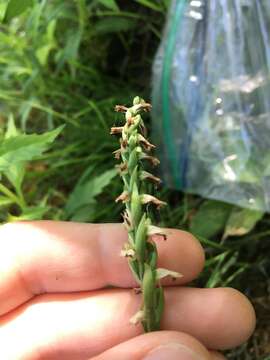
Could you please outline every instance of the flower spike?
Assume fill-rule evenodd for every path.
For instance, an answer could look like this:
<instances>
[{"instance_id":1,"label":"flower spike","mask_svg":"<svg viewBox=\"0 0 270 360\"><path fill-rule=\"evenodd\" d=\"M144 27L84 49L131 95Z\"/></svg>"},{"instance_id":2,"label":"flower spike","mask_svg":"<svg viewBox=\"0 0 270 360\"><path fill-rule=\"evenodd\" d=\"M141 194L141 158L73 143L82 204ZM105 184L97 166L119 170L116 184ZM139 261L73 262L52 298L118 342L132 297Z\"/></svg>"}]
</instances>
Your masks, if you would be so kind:
<instances>
[{"instance_id":1,"label":"flower spike","mask_svg":"<svg viewBox=\"0 0 270 360\"><path fill-rule=\"evenodd\" d=\"M157 248L153 240L154 235L161 236L165 239L167 235L164 230L151 224L151 221L147 210L148 204L154 204L158 209L167 204L150 194L145 194L144 191L146 181L150 180L159 185L162 180L142 168L147 163L141 160L146 160L155 167L160 161L149 153L156 147L146 139L146 129L141 115L151 110L151 105L139 97L135 97L133 101L133 106L129 107L118 105L114 108L118 112L124 113L125 122L124 126L112 128L111 134L120 134L120 148L114 152L115 157L122 161L118 168L123 181L123 193L117 197L116 201L122 201L125 205L125 210L123 213L123 221L128 234L128 240L120 254L127 259L130 269L138 285L142 297L142 301L140 309L129 321L134 324L141 323L145 332L160 330L160 322L164 305L164 297L163 290L160 284L160 279L166 276L170 276L175 279L181 275L177 273L164 269L156 269L157 259L158 259Z\"/></svg>"}]
</instances>

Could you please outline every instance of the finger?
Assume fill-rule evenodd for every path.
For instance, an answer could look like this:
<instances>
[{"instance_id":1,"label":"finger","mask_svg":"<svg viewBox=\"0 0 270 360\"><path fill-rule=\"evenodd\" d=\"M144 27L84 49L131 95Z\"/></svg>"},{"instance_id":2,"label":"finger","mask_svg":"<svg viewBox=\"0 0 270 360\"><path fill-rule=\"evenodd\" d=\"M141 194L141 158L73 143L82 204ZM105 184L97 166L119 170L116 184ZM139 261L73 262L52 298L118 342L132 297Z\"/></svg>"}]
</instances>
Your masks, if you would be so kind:
<instances>
[{"instance_id":1,"label":"finger","mask_svg":"<svg viewBox=\"0 0 270 360\"><path fill-rule=\"evenodd\" d=\"M131 290L107 289L89 293L71 294L55 294L41 295L2 317L0 321L0 342L7 354L6 358L14 359L23 358L32 359L31 355L38 351L46 360L62 358L67 360L94 356L116 345L141 334L142 329L140 324L136 326L130 324L129 320L139 308L141 297ZM253 332L255 321L254 311L251 305L243 295L234 289L201 289L178 287L167 287L165 293L165 314L161 325L163 330L168 330L184 332L196 338L207 348L218 350L227 349L238 345L245 341ZM12 352L13 358L8 352Z\"/></svg>"},{"instance_id":2,"label":"finger","mask_svg":"<svg viewBox=\"0 0 270 360\"><path fill-rule=\"evenodd\" d=\"M0 272L1 276L0 289L0 314L7 312L29 299L36 294L55 292L85 291L104 287L108 284L119 287L131 287L136 285L127 264L127 260L120 256L120 252L127 239L127 235L122 224L87 224L60 222L42 221L40 222L25 222L4 225L0 229ZM175 283L180 284L192 280L201 271L204 261L203 251L199 243L188 233L178 230L169 230L167 242L160 238L155 239L159 253L159 266L180 272L184 276ZM173 282L169 280L167 284Z\"/></svg>"},{"instance_id":3,"label":"finger","mask_svg":"<svg viewBox=\"0 0 270 360\"><path fill-rule=\"evenodd\" d=\"M115 359L120 360L179 360L177 359L186 360L217 360L216 354L210 352L200 343L194 338L184 333L169 331L159 331L138 336L130 340L124 342L91 359L94 360L111 360Z\"/></svg>"}]
</instances>

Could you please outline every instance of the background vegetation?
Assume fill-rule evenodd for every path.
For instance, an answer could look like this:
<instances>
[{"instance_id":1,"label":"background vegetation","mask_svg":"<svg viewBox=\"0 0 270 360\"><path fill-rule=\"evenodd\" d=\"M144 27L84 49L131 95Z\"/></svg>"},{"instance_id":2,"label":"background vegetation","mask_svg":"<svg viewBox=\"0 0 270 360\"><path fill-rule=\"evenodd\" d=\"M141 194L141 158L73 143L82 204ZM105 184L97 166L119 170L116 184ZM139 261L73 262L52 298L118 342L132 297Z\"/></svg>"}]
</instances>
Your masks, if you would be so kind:
<instances>
[{"instance_id":1,"label":"background vegetation","mask_svg":"<svg viewBox=\"0 0 270 360\"><path fill-rule=\"evenodd\" d=\"M59 0L21 1L19 7L15 0L0 0L0 16L2 20L0 35L0 216L1 222L23 219L40 219L71 220L93 222L109 222L120 221L121 205L116 205L114 200L121 191L121 181L116 177L115 162L111 153L117 148L117 140L109 135L110 126L119 123L119 116L113 113L114 104L128 104L137 93L149 100L151 88L151 69L153 57L160 41L169 1L163 0ZM186 229L194 233L201 241L205 248L207 256L205 271L196 283L203 287L232 286L238 288L251 298L257 310L258 322L256 333L248 343L226 355L231 359L269 359L270 349L270 284L269 277L270 269L269 250L270 220L268 215L241 209L231 205L177 192L163 187L160 196L170 205L157 216L161 225Z\"/></svg>"}]
</instances>

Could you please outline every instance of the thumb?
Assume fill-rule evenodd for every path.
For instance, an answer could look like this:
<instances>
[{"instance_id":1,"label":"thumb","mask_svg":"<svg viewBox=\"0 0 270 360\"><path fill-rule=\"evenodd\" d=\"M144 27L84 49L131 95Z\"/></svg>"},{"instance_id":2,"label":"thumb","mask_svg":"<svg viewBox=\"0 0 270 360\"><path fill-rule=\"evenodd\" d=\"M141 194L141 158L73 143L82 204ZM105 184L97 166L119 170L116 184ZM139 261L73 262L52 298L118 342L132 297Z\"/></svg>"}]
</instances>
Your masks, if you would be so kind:
<instances>
[{"instance_id":1,"label":"thumb","mask_svg":"<svg viewBox=\"0 0 270 360\"><path fill-rule=\"evenodd\" d=\"M159 331L157 332L153 332L141 335L120 344L91 359L94 360L142 360L216 360L226 360L220 353L209 351L197 340L188 334L172 331Z\"/></svg>"}]
</instances>

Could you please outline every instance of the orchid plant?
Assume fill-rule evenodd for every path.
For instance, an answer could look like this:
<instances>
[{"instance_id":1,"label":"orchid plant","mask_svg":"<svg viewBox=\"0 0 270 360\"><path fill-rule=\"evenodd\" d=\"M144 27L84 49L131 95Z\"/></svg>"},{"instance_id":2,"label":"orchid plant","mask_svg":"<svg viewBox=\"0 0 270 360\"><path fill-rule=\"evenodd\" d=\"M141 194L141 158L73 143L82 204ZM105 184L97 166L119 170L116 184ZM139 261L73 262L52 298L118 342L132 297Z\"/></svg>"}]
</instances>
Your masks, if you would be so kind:
<instances>
[{"instance_id":1,"label":"orchid plant","mask_svg":"<svg viewBox=\"0 0 270 360\"><path fill-rule=\"evenodd\" d=\"M148 211L147 204L152 204L159 209L167 204L151 194L146 193L146 182L150 181L160 185L160 179L149 172L144 170L146 161L153 166L159 165L159 160L150 153L156 147L146 139L146 128L141 114L151 110L151 105L139 97L135 97L133 101L133 106L129 107L117 105L115 111L125 113L125 125L111 128L111 134L120 134L120 148L114 152L116 158L121 160L121 164L117 166L121 177L123 181L123 191L115 201L122 201L125 205L125 209L123 213L124 224L128 234L128 240L120 254L128 259L129 266L139 287L136 291L142 293L142 301L140 309L130 320L134 324L141 322L145 332L155 331L160 329L160 323L164 307L164 293L161 283L161 279L167 276L171 276L174 279L181 276L179 273L161 268L157 268L158 254L156 245L152 237L156 235L166 238L166 234L164 230L152 224Z\"/></svg>"}]
</instances>

